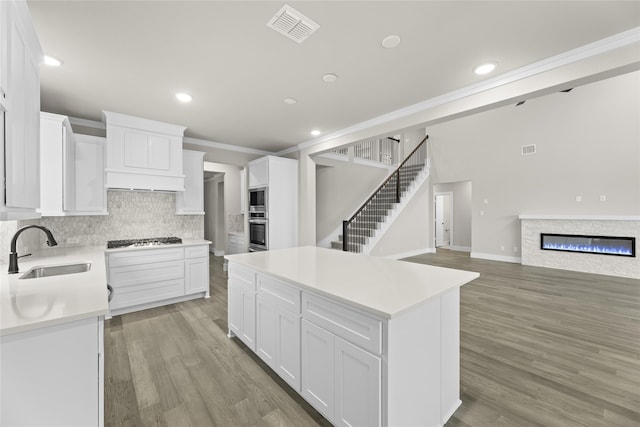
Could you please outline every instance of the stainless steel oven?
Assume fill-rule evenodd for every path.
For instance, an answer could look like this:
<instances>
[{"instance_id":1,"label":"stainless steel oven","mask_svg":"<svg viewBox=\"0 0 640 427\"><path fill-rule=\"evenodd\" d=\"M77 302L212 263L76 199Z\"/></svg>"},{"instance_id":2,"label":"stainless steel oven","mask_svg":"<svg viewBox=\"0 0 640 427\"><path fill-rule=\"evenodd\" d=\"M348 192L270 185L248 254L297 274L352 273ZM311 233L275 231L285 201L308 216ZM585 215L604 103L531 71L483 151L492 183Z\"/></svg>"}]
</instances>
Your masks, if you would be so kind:
<instances>
[{"instance_id":1,"label":"stainless steel oven","mask_svg":"<svg viewBox=\"0 0 640 427\"><path fill-rule=\"evenodd\" d=\"M249 218L249 251L259 251L268 250L268 219L264 218Z\"/></svg>"}]
</instances>

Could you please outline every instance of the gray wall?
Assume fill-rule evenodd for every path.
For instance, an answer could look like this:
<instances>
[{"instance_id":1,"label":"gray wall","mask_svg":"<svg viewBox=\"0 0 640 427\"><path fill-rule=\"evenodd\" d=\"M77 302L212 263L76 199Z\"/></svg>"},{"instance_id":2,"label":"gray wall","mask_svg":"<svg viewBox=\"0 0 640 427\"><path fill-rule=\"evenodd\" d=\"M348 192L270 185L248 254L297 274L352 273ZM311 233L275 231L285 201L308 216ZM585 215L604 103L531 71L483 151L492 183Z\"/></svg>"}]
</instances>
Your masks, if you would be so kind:
<instances>
[{"instance_id":1,"label":"gray wall","mask_svg":"<svg viewBox=\"0 0 640 427\"><path fill-rule=\"evenodd\" d=\"M432 182L472 181L473 188L472 203L472 255L505 257L517 261L520 256L520 227L519 214L587 214L640 215L640 85L640 71L575 88L570 93L557 93L530 100L518 107L511 105L430 127ZM521 156L521 145L536 144L537 154ZM606 201L600 201L600 195L606 196Z\"/></svg>"},{"instance_id":2,"label":"gray wall","mask_svg":"<svg viewBox=\"0 0 640 427\"><path fill-rule=\"evenodd\" d=\"M316 159L325 165L318 165L316 169L316 235L319 242L330 237L337 227L341 226L343 220L348 219L362 204L366 199L384 180L388 174L390 170L380 168L360 165L353 163ZM331 238L337 240L337 234Z\"/></svg>"}]
</instances>

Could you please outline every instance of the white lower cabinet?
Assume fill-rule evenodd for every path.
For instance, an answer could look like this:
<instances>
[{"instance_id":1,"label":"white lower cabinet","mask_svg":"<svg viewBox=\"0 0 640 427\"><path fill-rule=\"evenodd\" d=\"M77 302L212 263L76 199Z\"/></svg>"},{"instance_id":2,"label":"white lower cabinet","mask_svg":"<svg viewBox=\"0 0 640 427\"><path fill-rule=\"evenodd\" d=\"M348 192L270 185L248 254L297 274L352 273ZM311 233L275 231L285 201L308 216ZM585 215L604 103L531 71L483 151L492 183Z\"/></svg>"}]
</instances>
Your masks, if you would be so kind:
<instances>
[{"instance_id":1,"label":"white lower cabinet","mask_svg":"<svg viewBox=\"0 0 640 427\"><path fill-rule=\"evenodd\" d=\"M334 402L335 384L335 336L327 331L304 319L302 319L302 389L301 393L304 398L330 421L334 419L335 406Z\"/></svg>"},{"instance_id":2,"label":"white lower cabinet","mask_svg":"<svg viewBox=\"0 0 640 427\"><path fill-rule=\"evenodd\" d=\"M111 252L107 252L108 282L112 288L112 298L109 305L112 316L195 298L203 295L208 298L209 282L208 245L193 245L195 246L135 250Z\"/></svg>"},{"instance_id":3,"label":"white lower cabinet","mask_svg":"<svg viewBox=\"0 0 640 427\"><path fill-rule=\"evenodd\" d=\"M103 394L103 329L104 325L102 317L95 317L0 337L0 388L2 392L0 396L0 426L102 426L104 418Z\"/></svg>"},{"instance_id":4,"label":"white lower cabinet","mask_svg":"<svg viewBox=\"0 0 640 427\"><path fill-rule=\"evenodd\" d=\"M255 340L256 328L256 305L255 274L249 270L234 265L229 267L228 294L228 318L229 336L236 336L255 352L256 350Z\"/></svg>"}]
</instances>

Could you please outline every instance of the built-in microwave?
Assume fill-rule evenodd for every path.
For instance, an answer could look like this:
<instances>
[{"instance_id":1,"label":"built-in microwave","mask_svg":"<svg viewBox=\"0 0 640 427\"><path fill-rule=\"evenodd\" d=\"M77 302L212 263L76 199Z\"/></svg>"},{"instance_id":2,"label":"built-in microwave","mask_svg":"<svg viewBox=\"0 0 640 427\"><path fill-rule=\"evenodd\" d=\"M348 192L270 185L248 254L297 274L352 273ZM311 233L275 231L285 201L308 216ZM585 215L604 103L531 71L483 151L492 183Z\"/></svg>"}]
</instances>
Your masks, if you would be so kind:
<instances>
[{"instance_id":1,"label":"built-in microwave","mask_svg":"<svg viewBox=\"0 0 640 427\"><path fill-rule=\"evenodd\" d=\"M249 189L249 211L267 211L267 199L268 191L267 187L262 187L258 188Z\"/></svg>"}]
</instances>

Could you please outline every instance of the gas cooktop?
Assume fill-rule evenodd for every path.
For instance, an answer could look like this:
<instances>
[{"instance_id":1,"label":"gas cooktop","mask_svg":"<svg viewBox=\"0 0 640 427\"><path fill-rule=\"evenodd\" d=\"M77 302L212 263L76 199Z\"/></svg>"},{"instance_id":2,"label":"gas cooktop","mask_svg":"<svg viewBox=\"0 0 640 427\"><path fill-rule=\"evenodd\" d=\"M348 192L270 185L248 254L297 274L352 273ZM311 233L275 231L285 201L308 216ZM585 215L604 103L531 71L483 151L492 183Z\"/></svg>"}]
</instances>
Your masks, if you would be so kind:
<instances>
[{"instance_id":1,"label":"gas cooktop","mask_svg":"<svg viewBox=\"0 0 640 427\"><path fill-rule=\"evenodd\" d=\"M158 237L154 238L131 239L125 240L111 240L107 242L107 249L129 247L152 246L174 244L178 244L182 243L182 239L178 237Z\"/></svg>"}]
</instances>

